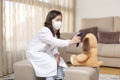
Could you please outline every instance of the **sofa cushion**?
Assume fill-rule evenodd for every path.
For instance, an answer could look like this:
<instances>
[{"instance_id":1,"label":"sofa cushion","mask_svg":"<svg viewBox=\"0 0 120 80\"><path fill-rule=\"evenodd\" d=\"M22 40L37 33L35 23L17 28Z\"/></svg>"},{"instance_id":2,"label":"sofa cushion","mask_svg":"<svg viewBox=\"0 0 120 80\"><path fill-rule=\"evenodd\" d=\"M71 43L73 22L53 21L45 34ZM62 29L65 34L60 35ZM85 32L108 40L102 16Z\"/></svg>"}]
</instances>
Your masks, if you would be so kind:
<instances>
[{"instance_id":1,"label":"sofa cushion","mask_svg":"<svg viewBox=\"0 0 120 80\"><path fill-rule=\"evenodd\" d=\"M120 33L120 16L116 16L115 18L114 16L114 31L119 31Z\"/></svg>"},{"instance_id":2,"label":"sofa cushion","mask_svg":"<svg viewBox=\"0 0 120 80\"><path fill-rule=\"evenodd\" d=\"M76 45L72 45L66 48L67 55L68 54L78 54L82 53L81 44L81 42L77 48Z\"/></svg>"},{"instance_id":3,"label":"sofa cushion","mask_svg":"<svg viewBox=\"0 0 120 80\"><path fill-rule=\"evenodd\" d=\"M98 56L106 57L115 58L120 58L120 44L108 44L98 43Z\"/></svg>"},{"instance_id":4,"label":"sofa cushion","mask_svg":"<svg viewBox=\"0 0 120 80\"><path fill-rule=\"evenodd\" d=\"M98 31L113 31L114 21L114 17L105 17L101 18L83 18L81 21L81 29L88 28L95 26L99 27L98 28Z\"/></svg>"},{"instance_id":5,"label":"sofa cushion","mask_svg":"<svg viewBox=\"0 0 120 80\"><path fill-rule=\"evenodd\" d=\"M82 33L84 34L81 38L82 41L83 39L87 33L93 33L96 37L98 40L97 33L97 27L90 27L92 28L81 29L80 32L84 32Z\"/></svg>"},{"instance_id":6,"label":"sofa cushion","mask_svg":"<svg viewBox=\"0 0 120 80\"><path fill-rule=\"evenodd\" d=\"M61 33L60 38L63 39L72 39L73 37L76 33L77 32L63 32L65 33Z\"/></svg>"},{"instance_id":7,"label":"sofa cushion","mask_svg":"<svg viewBox=\"0 0 120 80\"><path fill-rule=\"evenodd\" d=\"M119 35L120 33L118 32L100 32L99 31L98 36L99 43L112 44L119 44Z\"/></svg>"}]
</instances>

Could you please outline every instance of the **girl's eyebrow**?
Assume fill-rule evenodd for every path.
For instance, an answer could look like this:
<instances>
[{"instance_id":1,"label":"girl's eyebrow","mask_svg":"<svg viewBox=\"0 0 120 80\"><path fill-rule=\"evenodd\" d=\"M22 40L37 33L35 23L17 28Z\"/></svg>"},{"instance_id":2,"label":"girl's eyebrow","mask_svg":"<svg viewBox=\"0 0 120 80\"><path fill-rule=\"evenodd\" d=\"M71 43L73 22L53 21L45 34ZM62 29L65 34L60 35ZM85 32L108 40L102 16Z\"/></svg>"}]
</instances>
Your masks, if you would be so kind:
<instances>
[{"instance_id":1,"label":"girl's eyebrow","mask_svg":"<svg viewBox=\"0 0 120 80\"><path fill-rule=\"evenodd\" d=\"M55 19L58 21L63 21L60 19Z\"/></svg>"}]
</instances>

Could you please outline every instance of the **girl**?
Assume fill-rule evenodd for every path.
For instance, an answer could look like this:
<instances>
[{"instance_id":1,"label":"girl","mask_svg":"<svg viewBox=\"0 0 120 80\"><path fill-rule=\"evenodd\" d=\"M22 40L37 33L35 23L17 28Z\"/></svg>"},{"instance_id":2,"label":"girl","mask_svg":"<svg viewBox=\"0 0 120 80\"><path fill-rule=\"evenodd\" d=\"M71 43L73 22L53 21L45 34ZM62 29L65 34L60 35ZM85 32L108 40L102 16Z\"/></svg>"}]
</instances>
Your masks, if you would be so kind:
<instances>
[{"instance_id":1,"label":"girl","mask_svg":"<svg viewBox=\"0 0 120 80\"><path fill-rule=\"evenodd\" d=\"M63 76L62 75L63 68L66 68L67 66L64 61L60 56L60 53L59 53L57 48L60 47L64 47L72 45L80 42L80 38L79 37L75 35L72 40L65 40L59 39L60 37L60 32L59 32L62 22L62 16L61 12L60 12L56 10L53 10L49 12L47 16L46 20L44 24L44 27L37 33L35 35L32 39L29 45L28 46L27 51L27 55L26 55L28 60L31 62L35 71L36 76L39 77L46 77L46 80L62 80Z\"/></svg>"}]
</instances>

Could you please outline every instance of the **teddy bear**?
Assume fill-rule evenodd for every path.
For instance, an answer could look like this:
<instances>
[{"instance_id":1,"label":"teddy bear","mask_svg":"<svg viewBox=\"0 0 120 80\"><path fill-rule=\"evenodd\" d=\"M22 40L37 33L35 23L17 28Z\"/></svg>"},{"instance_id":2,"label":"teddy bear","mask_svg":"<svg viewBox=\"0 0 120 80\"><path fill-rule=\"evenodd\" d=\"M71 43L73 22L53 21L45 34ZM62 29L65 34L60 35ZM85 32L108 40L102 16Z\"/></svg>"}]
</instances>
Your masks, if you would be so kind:
<instances>
[{"instance_id":1,"label":"teddy bear","mask_svg":"<svg viewBox=\"0 0 120 80\"><path fill-rule=\"evenodd\" d=\"M97 67L102 65L103 61L98 61L97 58L97 40L95 36L93 35L95 34L89 33L88 34L87 33L83 39L82 46L82 53L77 55L72 55L70 58L70 62L71 60L72 65L78 65L76 66L80 65L85 66Z\"/></svg>"}]
</instances>

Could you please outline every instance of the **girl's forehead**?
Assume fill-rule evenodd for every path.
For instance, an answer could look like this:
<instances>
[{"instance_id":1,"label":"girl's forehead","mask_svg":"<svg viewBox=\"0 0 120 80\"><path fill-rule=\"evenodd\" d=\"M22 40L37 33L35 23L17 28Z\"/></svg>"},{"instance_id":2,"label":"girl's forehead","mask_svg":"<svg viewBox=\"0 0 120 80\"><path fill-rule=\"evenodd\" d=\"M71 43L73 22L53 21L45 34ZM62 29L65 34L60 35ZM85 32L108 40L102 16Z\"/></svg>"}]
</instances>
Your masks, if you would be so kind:
<instances>
[{"instance_id":1,"label":"girl's forehead","mask_svg":"<svg viewBox=\"0 0 120 80\"><path fill-rule=\"evenodd\" d=\"M62 16L60 15L57 16L53 19L57 19L62 20Z\"/></svg>"}]
</instances>

